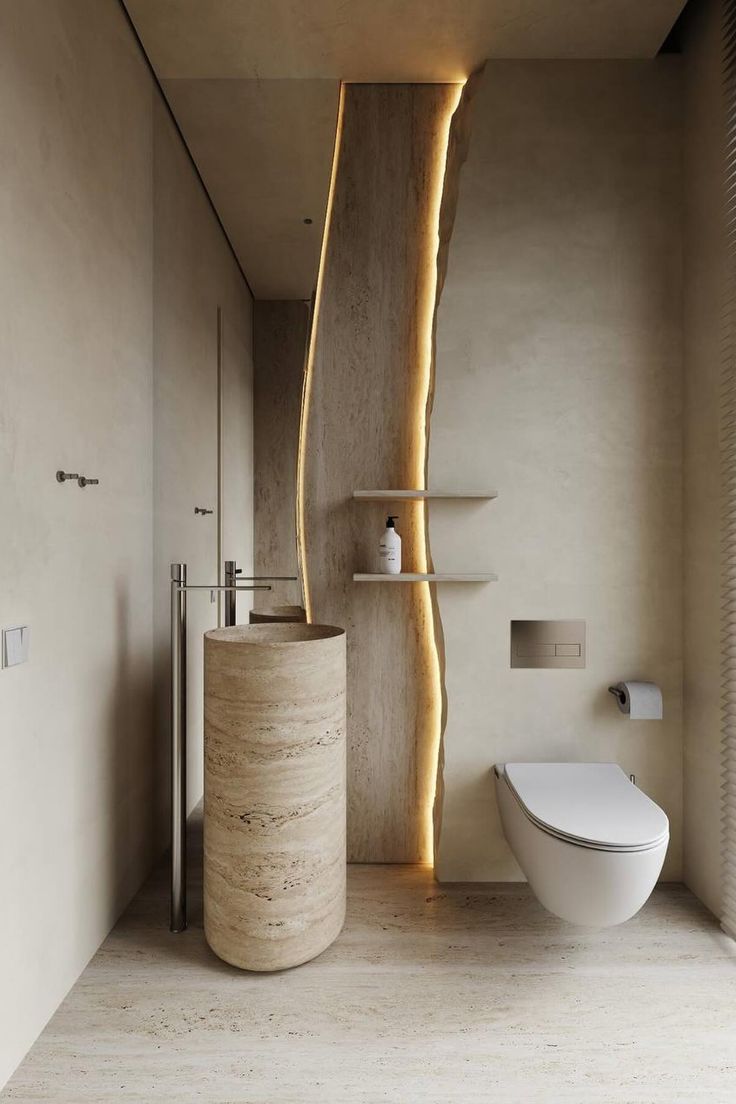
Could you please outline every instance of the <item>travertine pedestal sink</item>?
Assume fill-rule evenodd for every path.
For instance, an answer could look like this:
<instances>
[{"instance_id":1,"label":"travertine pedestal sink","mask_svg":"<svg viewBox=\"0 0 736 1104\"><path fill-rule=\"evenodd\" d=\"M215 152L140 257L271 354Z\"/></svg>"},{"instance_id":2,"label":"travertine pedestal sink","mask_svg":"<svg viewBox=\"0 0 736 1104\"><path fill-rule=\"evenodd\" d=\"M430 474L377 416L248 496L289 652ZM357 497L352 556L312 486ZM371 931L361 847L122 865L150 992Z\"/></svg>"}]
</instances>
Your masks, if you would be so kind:
<instances>
[{"instance_id":1,"label":"travertine pedestal sink","mask_svg":"<svg viewBox=\"0 0 736 1104\"><path fill-rule=\"evenodd\" d=\"M270 971L298 965L321 953L336 938L344 922L346 859L345 712L345 635L342 629L328 626L273 623L218 629L205 634L205 704L204 919L206 939L213 951L228 963L249 970Z\"/></svg>"}]
</instances>

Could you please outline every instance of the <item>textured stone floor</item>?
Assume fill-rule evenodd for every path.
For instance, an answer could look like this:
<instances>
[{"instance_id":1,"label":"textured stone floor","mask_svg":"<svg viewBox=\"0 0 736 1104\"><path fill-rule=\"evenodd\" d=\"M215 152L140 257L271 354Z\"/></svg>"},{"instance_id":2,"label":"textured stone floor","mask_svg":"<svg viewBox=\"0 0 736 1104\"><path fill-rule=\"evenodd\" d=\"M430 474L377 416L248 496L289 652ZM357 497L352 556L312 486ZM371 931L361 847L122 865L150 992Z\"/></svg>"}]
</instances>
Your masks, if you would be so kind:
<instances>
[{"instance_id":1,"label":"textured stone floor","mask_svg":"<svg viewBox=\"0 0 736 1104\"><path fill-rule=\"evenodd\" d=\"M1 1096L1 1100L81 1102L145 1101L289 1104L372 1102L491 1102L499 1104L736 1102L736 949L692 895L680 886L661 886L637 919L602 933L572 927L543 912L524 885L438 887L426 868L367 866L350 868L348 918L339 941L319 959L296 970L268 976L246 975L218 961L203 942L197 847L193 847L191 929L176 937L167 932L167 872L162 867L144 888L89 965Z\"/></svg>"}]
</instances>

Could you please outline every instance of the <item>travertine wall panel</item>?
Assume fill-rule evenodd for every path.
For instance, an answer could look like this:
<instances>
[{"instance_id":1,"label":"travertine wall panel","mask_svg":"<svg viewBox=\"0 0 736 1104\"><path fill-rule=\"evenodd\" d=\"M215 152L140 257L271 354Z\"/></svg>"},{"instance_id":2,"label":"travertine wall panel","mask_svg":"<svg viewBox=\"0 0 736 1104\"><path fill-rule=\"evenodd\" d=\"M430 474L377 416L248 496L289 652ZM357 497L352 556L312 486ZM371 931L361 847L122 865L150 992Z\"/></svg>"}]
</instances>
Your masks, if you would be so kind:
<instances>
[{"instance_id":1,"label":"travertine wall panel","mask_svg":"<svg viewBox=\"0 0 736 1104\"><path fill-rule=\"evenodd\" d=\"M296 500L297 458L304 370L307 348L309 304L302 301L263 300L254 302L254 569L255 575L298 576L296 528ZM255 609L277 605L298 605L302 602L301 585L297 582L273 582L271 592L254 592L253 605Z\"/></svg>"},{"instance_id":2,"label":"travertine wall panel","mask_svg":"<svg viewBox=\"0 0 736 1104\"><path fill-rule=\"evenodd\" d=\"M432 858L425 813L434 789L435 662L431 611L425 587L353 583L353 571L374 570L386 512L398 512L406 571L420 566L424 545L422 504L401 502L400 508L353 502L353 489L415 486L423 476L426 332L427 302L434 289L437 226L432 224L433 203L443 172L447 117L458 96L454 85L346 87L342 137L311 373L304 447L304 533L306 580L312 620L345 626L348 636L348 855L352 861L406 862Z\"/></svg>"}]
</instances>

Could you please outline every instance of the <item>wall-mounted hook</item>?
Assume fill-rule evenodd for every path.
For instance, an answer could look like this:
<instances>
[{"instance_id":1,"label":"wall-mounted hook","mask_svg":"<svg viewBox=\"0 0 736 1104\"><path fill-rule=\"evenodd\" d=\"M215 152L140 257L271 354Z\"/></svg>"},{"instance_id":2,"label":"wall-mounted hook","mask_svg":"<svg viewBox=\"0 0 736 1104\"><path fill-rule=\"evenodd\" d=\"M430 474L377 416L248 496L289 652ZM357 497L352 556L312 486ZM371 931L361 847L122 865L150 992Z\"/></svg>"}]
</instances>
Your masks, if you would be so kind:
<instances>
[{"instance_id":1,"label":"wall-mounted hook","mask_svg":"<svg viewBox=\"0 0 736 1104\"><path fill-rule=\"evenodd\" d=\"M78 478L78 482L79 486L83 488L89 485L95 485L99 484L99 479L95 478L90 478L80 475Z\"/></svg>"},{"instance_id":2,"label":"wall-mounted hook","mask_svg":"<svg viewBox=\"0 0 736 1104\"><path fill-rule=\"evenodd\" d=\"M215 510L195 506L194 511L195 515L201 514L202 515L206 515L213 514Z\"/></svg>"},{"instance_id":3,"label":"wall-mounted hook","mask_svg":"<svg viewBox=\"0 0 736 1104\"><path fill-rule=\"evenodd\" d=\"M78 480L79 478L78 473L68 473L61 470L56 471L56 478L57 482L62 483L69 480Z\"/></svg>"}]
</instances>

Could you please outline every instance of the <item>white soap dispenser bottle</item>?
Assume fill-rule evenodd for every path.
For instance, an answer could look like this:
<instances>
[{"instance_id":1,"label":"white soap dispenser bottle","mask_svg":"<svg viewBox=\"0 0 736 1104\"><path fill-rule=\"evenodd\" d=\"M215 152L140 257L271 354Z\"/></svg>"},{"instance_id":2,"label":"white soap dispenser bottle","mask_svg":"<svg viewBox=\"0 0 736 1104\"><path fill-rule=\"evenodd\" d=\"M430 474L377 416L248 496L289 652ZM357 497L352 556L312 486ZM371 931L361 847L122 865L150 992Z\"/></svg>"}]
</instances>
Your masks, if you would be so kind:
<instances>
[{"instance_id":1,"label":"white soap dispenser bottle","mask_svg":"<svg viewBox=\"0 0 736 1104\"><path fill-rule=\"evenodd\" d=\"M396 531L394 523L396 516L388 516L385 530L380 542L379 549L381 572L385 574L401 574L401 538Z\"/></svg>"}]
</instances>

